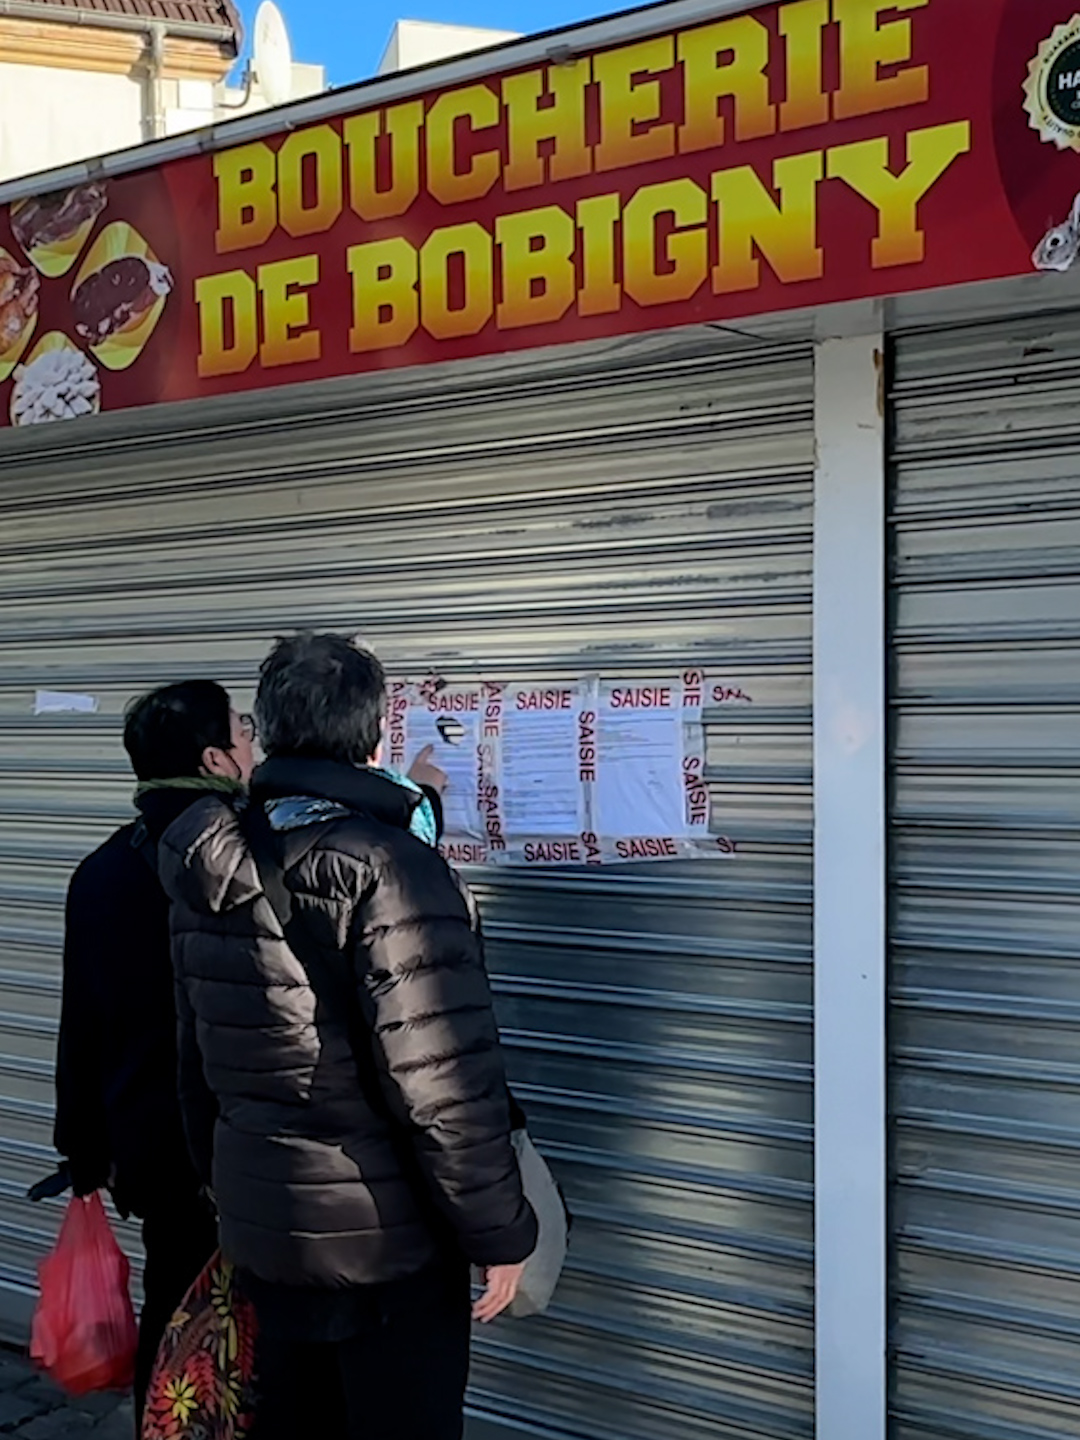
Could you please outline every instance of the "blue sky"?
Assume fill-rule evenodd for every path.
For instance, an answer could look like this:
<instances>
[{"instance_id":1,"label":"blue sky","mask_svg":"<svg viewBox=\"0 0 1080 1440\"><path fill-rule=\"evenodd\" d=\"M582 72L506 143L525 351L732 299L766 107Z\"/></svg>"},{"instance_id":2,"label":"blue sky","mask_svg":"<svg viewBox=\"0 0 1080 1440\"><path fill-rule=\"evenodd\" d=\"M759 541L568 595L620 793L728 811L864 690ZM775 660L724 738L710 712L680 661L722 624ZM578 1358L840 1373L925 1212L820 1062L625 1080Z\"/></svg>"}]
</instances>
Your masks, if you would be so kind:
<instances>
[{"instance_id":1,"label":"blue sky","mask_svg":"<svg viewBox=\"0 0 1080 1440\"><path fill-rule=\"evenodd\" d=\"M531 32L568 24L611 9L622 8L621 4L582 0L520 0L511 8L494 0L366 0L366 4L348 0L278 0L291 34L295 59L326 65L330 84L340 87L370 76L374 71L396 19L409 18ZM249 35L259 0L241 0L240 6Z\"/></svg>"}]
</instances>

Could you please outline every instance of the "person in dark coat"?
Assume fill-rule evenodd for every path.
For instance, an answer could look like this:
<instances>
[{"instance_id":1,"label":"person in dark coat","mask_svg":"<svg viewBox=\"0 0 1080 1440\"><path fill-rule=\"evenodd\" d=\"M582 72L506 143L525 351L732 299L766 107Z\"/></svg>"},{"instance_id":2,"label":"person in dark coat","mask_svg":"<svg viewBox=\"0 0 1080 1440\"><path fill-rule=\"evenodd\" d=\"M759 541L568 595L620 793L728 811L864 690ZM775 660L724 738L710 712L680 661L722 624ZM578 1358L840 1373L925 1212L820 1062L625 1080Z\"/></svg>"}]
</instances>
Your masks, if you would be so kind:
<instances>
[{"instance_id":1,"label":"person in dark coat","mask_svg":"<svg viewBox=\"0 0 1080 1440\"><path fill-rule=\"evenodd\" d=\"M181 1094L192 1152L218 1206L223 1250L255 1302L259 1322L261 1391L255 1431L260 1440L318 1435L321 1440L461 1440L471 1318L489 1321L510 1304L538 1234L511 1143L511 1107L475 914L469 894L435 848L435 820L421 789L376 765L385 719L385 678L376 658L340 636L305 635L281 642L264 665L256 709L268 759L252 779L251 800L293 907L284 927L248 841L252 820L218 797L206 797L169 827L161 846L161 877L172 901L173 949L181 1024ZM486 1291L470 1309L469 1264L486 1272Z\"/></svg>"},{"instance_id":2,"label":"person in dark coat","mask_svg":"<svg viewBox=\"0 0 1080 1440\"><path fill-rule=\"evenodd\" d=\"M55 1148L65 1157L74 1193L83 1196L108 1187L120 1212L142 1218L146 1263L135 1386L136 1411L141 1412L156 1351L171 1315L217 1246L216 1223L186 1148L178 1098L175 996L169 942L168 901L155 872L157 843L170 824L211 789L226 796L241 791L254 766L252 719L233 712L227 692L210 681L192 681L158 690L138 701L128 713L123 740L139 783L136 798L138 820L121 828L79 865L68 890L63 965L63 993L56 1077Z\"/></svg>"}]
</instances>

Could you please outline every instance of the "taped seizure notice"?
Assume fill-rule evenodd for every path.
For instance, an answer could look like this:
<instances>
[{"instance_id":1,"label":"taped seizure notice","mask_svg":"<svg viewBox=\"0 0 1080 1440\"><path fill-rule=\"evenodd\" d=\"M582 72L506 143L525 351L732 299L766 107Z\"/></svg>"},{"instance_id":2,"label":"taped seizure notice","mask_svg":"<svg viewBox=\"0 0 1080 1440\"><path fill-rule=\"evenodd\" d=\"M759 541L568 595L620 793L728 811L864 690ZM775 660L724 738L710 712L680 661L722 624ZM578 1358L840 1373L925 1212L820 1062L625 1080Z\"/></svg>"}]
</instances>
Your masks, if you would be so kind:
<instances>
[{"instance_id":1,"label":"taped seizure notice","mask_svg":"<svg viewBox=\"0 0 1080 1440\"><path fill-rule=\"evenodd\" d=\"M394 681L390 685L389 762L402 770L426 746L432 746L432 760L447 773L444 851L457 864L591 865L732 853L730 843L710 835L710 798L705 776L704 674L693 669L676 678L621 681L590 679L543 685L482 681L470 684Z\"/></svg>"}]
</instances>

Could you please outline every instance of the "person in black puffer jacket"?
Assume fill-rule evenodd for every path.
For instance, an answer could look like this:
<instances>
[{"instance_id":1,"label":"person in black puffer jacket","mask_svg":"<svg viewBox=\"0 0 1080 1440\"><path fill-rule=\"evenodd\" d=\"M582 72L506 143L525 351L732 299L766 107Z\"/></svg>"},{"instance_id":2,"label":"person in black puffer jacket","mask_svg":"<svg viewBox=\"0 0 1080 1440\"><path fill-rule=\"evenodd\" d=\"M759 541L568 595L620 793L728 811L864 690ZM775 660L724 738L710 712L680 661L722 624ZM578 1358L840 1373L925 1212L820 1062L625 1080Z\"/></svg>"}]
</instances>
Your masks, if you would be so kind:
<instances>
[{"instance_id":1,"label":"person in black puffer jacket","mask_svg":"<svg viewBox=\"0 0 1080 1440\"><path fill-rule=\"evenodd\" d=\"M170 897L181 1045L181 1098L191 1151L217 1202L223 1247L255 1301L260 1328L258 1437L362 1437L366 1440L459 1440L468 1365L470 1263L486 1270L487 1288L472 1314L487 1321L509 1305L537 1235L513 1150L511 1107L474 910L467 892L433 846L433 818L419 789L374 767L385 717L385 678L376 658L342 637L303 635L280 643L264 665L256 708L268 760L252 779L251 800L269 819L294 914L291 949L264 888L237 806L212 796L186 812L165 835L160 852L161 878Z\"/></svg>"}]
</instances>

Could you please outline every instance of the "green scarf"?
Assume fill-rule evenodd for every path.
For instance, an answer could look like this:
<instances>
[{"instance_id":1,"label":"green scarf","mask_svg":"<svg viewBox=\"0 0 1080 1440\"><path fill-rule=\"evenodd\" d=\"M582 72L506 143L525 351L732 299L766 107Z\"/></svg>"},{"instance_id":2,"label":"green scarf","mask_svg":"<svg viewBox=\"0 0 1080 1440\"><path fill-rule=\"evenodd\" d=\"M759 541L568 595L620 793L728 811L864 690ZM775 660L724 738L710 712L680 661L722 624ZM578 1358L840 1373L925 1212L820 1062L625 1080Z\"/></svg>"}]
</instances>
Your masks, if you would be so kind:
<instances>
[{"instance_id":1,"label":"green scarf","mask_svg":"<svg viewBox=\"0 0 1080 1440\"><path fill-rule=\"evenodd\" d=\"M222 777L206 776L182 776L166 779L157 779L141 782L137 787L135 793L136 800L150 793L163 790L182 790L239 795L246 792L246 788L242 782Z\"/></svg>"}]
</instances>

